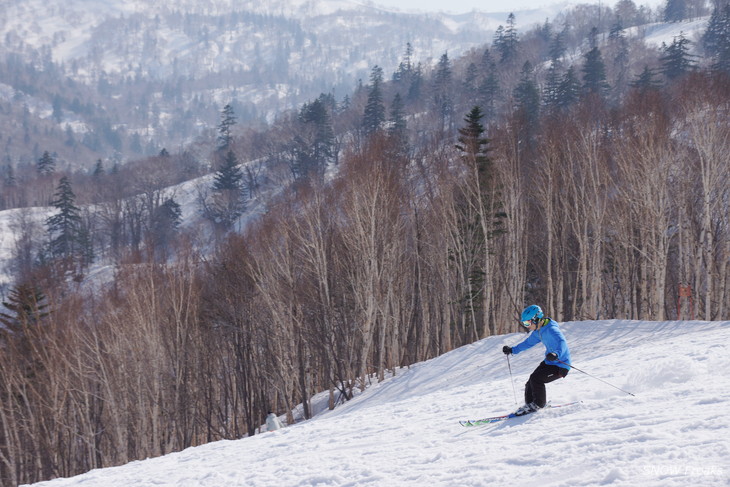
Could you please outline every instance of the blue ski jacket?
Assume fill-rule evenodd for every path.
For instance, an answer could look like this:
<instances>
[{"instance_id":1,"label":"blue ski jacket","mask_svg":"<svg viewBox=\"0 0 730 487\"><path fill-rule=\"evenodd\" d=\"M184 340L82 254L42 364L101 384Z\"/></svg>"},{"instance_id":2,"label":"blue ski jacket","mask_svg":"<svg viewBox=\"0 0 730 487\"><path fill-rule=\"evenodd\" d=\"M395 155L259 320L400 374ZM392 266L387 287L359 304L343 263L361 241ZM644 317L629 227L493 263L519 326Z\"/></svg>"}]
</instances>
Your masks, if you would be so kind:
<instances>
[{"instance_id":1,"label":"blue ski jacket","mask_svg":"<svg viewBox=\"0 0 730 487\"><path fill-rule=\"evenodd\" d=\"M562 362L545 360L545 363L549 365L556 365L562 368L569 369L571 362L569 349L565 338L557 323L553 319L545 318L540 321L540 326L529 335L525 340L512 348L512 353L515 355L532 347L541 341L546 349L545 355L551 352L557 354L558 359Z\"/></svg>"}]
</instances>

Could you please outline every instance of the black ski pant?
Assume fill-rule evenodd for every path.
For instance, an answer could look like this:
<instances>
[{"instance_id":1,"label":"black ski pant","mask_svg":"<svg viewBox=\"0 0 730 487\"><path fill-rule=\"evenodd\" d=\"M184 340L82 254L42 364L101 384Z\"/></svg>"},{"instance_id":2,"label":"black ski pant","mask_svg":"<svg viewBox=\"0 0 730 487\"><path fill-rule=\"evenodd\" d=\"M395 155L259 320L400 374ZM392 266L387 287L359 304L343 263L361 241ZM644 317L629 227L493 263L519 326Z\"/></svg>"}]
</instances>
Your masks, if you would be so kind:
<instances>
[{"instance_id":1,"label":"black ski pant","mask_svg":"<svg viewBox=\"0 0 730 487\"><path fill-rule=\"evenodd\" d=\"M543 361L533 372L530 376L525 386L525 400L526 404L533 402L540 408L545 407L546 403L546 391L545 384L566 376L569 370L555 365L551 365L547 364Z\"/></svg>"}]
</instances>

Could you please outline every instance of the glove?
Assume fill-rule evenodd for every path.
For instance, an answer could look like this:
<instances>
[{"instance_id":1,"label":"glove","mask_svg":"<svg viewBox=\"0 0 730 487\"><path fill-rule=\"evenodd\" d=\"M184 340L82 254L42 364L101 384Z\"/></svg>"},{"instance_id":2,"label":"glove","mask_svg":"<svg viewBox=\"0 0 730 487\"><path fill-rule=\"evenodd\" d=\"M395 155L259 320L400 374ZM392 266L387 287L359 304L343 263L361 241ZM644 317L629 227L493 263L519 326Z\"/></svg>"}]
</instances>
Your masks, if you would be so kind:
<instances>
[{"instance_id":1,"label":"glove","mask_svg":"<svg viewBox=\"0 0 730 487\"><path fill-rule=\"evenodd\" d=\"M509 355L512 354L512 348L508 346L505 345L502 350L505 355Z\"/></svg>"},{"instance_id":2,"label":"glove","mask_svg":"<svg viewBox=\"0 0 730 487\"><path fill-rule=\"evenodd\" d=\"M546 360L551 361L557 361L558 359L558 355L553 352L551 352L546 355Z\"/></svg>"}]
</instances>

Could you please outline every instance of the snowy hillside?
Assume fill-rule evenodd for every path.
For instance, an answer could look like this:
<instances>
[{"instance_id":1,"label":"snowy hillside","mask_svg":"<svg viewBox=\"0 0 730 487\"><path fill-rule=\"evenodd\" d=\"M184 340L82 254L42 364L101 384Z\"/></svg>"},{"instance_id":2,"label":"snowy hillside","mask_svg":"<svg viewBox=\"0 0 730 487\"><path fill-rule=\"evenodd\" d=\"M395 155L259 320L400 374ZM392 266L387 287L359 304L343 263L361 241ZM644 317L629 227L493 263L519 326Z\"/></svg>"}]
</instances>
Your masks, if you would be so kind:
<instances>
[{"instance_id":1,"label":"snowy hillside","mask_svg":"<svg viewBox=\"0 0 730 487\"><path fill-rule=\"evenodd\" d=\"M680 23L662 23L652 24L635 29L633 31L643 30L643 35L647 44L659 47L664 43L668 45L676 38L682 35L693 43L697 43L701 42L701 35L705 32L710 16Z\"/></svg>"},{"instance_id":2,"label":"snowy hillside","mask_svg":"<svg viewBox=\"0 0 730 487\"><path fill-rule=\"evenodd\" d=\"M674 322L595 321L563 324L576 367L637 395L630 396L575 370L564 379L548 385L548 398L555 403L582 399L582 405L550 410L496 424L474 428L461 428L457 420L500 414L516 408L502 345L518 343L525 335L494 336L413 367L369 389L345 405L279 431L233 441L221 441L158 458L34 485L53 487L76 486L338 486L351 485L404 486L583 486L590 485L649 486L728 485L730 481L730 417L727 413L730 397L730 322ZM517 394L545 351L540 345L511 359Z\"/></svg>"},{"instance_id":3,"label":"snowy hillside","mask_svg":"<svg viewBox=\"0 0 730 487\"><path fill-rule=\"evenodd\" d=\"M224 75L233 69L238 74L255 72L263 79L253 96L241 90L242 82L232 91L238 96L262 97L263 85L289 82L289 70L297 83L323 75L322 70L333 72L318 88L324 89L341 84L351 90L357 78L342 80L349 75L365 77L373 64L381 64L389 70L396 68L407 42L413 43L417 60L437 59L445 51L455 55L481 44L506 20L507 13L472 13L458 16L439 13L410 14L390 11L350 0L270 0L266 2L219 0L152 1L100 0L9 0L5 14L0 12L0 33L6 41L0 49L18 53L29 59L42 57L44 62L74 64L73 72L64 73L77 81L95 83L102 79L113 83L123 76L168 81L183 75L200 79L215 73ZM519 13L522 27L538 23L558 12L558 7ZM230 100L232 87L228 87L223 99ZM294 85L287 88L294 93L302 87ZM421 34L428 28L429 36Z\"/></svg>"}]
</instances>

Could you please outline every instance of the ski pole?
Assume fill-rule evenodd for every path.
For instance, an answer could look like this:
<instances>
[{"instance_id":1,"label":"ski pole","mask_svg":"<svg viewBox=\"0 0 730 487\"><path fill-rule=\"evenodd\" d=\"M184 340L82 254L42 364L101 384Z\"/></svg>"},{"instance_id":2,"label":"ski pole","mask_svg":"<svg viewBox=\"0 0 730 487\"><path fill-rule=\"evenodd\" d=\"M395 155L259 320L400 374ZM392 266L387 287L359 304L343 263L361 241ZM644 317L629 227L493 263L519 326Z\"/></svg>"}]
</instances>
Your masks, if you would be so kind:
<instances>
[{"instance_id":1,"label":"ski pole","mask_svg":"<svg viewBox=\"0 0 730 487\"><path fill-rule=\"evenodd\" d=\"M600 378L594 376L570 364L568 364L558 359L557 361L561 363L586 375L592 378L600 381L620 391L635 397L635 394L632 393L618 387Z\"/></svg>"},{"instance_id":2,"label":"ski pole","mask_svg":"<svg viewBox=\"0 0 730 487\"><path fill-rule=\"evenodd\" d=\"M514 384L509 357L509 355L505 355L505 356L507 360L510 377L510 381L512 385L514 398L515 400L515 404L518 404L517 400L516 391Z\"/></svg>"}]
</instances>

